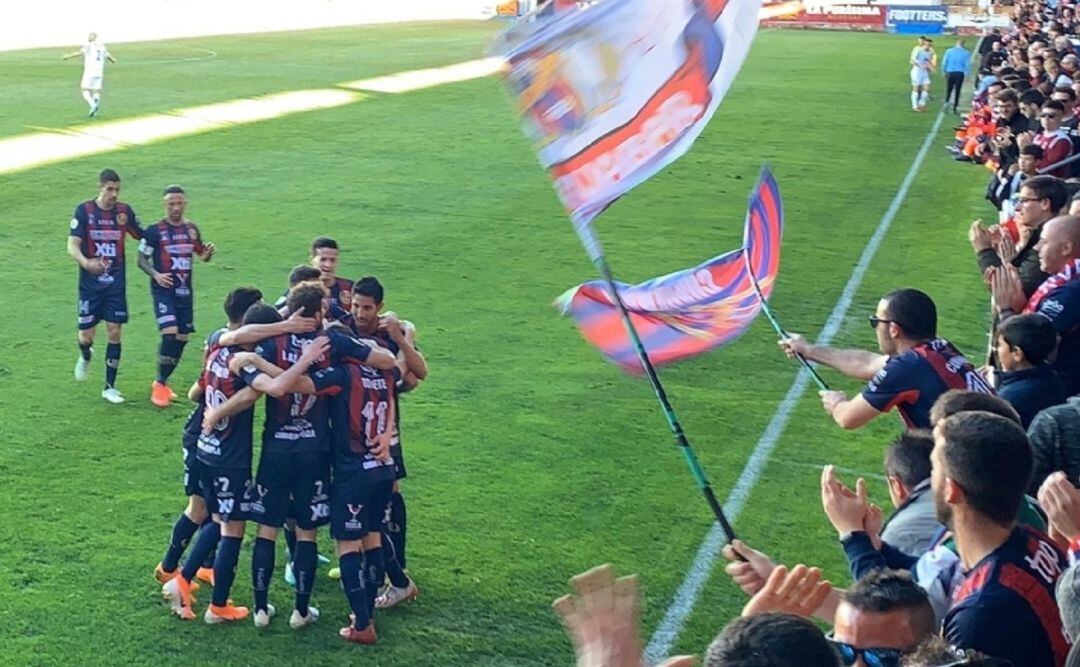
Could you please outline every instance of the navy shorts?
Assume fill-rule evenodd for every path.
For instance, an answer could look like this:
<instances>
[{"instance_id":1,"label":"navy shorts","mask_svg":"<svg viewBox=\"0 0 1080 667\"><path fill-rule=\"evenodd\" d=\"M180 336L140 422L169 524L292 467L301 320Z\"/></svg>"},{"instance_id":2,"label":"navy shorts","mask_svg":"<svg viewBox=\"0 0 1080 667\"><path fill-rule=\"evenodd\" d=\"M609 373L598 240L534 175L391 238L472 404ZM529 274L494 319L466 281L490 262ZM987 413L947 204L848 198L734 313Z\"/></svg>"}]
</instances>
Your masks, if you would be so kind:
<instances>
[{"instance_id":1,"label":"navy shorts","mask_svg":"<svg viewBox=\"0 0 1080 667\"><path fill-rule=\"evenodd\" d=\"M222 522L235 521L244 521L248 519L252 489L250 470L241 468L224 468L202 464L200 483L204 497L207 501L208 509L212 514L219 516Z\"/></svg>"},{"instance_id":2,"label":"navy shorts","mask_svg":"<svg viewBox=\"0 0 1080 667\"><path fill-rule=\"evenodd\" d=\"M187 334L195 331L194 324L193 303L191 299L178 299L170 292L152 290L151 293L155 316L159 330L170 327L177 327L179 334Z\"/></svg>"},{"instance_id":3,"label":"navy shorts","mask_svg":"<svg viewBox=\"0 0 1080 667\"><path fill-rule=\"evenodd\" d=\"M250 495L250 518L260 524L273 527L282 527L288 517L294 519L299 529L310 530L326 525L330 519L329 493L330 489L330 452L268 452L264 450L261 455L255 484Z\"/></svg>"},{"instance_id":4,"label":"navy shorts","mask_svg":"<svg viewBox=\"0 0 1080 667\"><path fill-rule=\"evenodd\" d=\"M77 306L77 328L83 330L92 328L102 321L122 324L128 322L128 313L126 295L123 290L112 292L84 292L79 290Z\"/></svg>"},{"instance_id":5,"label":"navy shorts","mask_svg":"<svg viewBox=\"0 0 1080 667\"><path fill-rule=\"evenodd\" d=\"M203 466L197 458L194 448L185 446L182 450L183 452L184 474L184 492L186 496L203 496L200 483Z\"/></svg>"},{"instance_id":6,"label":"navy shorts","mask_svg":"<svg viewBox=\"0 0 1080 667\"><path fill-rule=\"evenodd\" d=\"M362 472L357 474L336 475L331 488L331 536L336 540L359 540L369 533L379 531L386 518L388 505L393 485L393 479L385 478L376 481L364 480L371 475Z\"/></svg>"}]
</instances>

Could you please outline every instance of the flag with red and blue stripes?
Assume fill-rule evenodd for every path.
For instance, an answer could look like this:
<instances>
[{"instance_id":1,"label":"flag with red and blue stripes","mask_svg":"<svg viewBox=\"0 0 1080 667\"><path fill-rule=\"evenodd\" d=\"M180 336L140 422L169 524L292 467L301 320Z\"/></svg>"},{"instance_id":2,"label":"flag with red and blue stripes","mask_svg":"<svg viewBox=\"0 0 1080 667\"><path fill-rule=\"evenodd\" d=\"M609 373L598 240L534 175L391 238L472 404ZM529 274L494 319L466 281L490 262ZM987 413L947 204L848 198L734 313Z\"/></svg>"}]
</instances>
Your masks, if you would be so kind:
<instances>
[{"instance_id":1,"label":"flag with red and blue stripes","mask_svg":"<svg viewBox=\"0 0 1080 667\"><path fill-rule=\"evenodd\" d=\"M750 199L745 224L743 245L694 267L653 279L637 285L615 284L652 364L661 365L697 355L732 341L744 333L761 310L761 302L751 281L755 278L765 299L771 294L778 273L783 222L783 207L777 182L769 170L764 169ZM555 302L564 314L573 317L583 336L610 360L630 373L642 373L642 367L606 281L596 280L574 287Z\"/></svg>"}]
</instances>

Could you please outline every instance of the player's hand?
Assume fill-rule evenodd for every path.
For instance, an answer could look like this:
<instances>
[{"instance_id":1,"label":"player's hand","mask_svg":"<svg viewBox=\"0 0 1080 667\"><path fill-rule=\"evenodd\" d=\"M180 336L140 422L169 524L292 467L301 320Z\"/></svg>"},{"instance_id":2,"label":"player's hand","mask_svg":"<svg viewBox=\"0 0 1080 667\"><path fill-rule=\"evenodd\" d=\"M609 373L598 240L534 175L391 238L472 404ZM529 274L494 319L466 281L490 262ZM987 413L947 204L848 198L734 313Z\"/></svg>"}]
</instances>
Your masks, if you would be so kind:
<instances>
[{"instance_id":1,"label":"player's hand","mask_svg":"<svg viewBox=\"0 0 1080 667\"><path fill-rule=\"evenodd\" d=\"M378 435L373 441L368 443L370 453L377 459L384 461L388 461L392 460L390 453L390 448L393 439L394 433L391 428Z\"/></svg>"},{"instance_id":2,"label":"player's hand","mask_svg":"<svg viewBox=\"0 0 1080 667\"><path fill-rule=\"evenodd\" d=\"M326 354L330 347L330 342L328 336L319 336L312 342L305 347L300 358L300 363L308 365L314 364Z\"/></svg>"},{"instance_id":3,"label":"player's hand","mask_svg":"<svg viewBox=\"0 0 1080 667\"><path fill-rule=\"evenodd\" d=\"M314 318L306 317L302 316L302 311L297 311L289 316L285 321L285 328L287 333L295 334L316 331L319 327L319 321Z\"/></svg>"},{"instance_id":4,"label":"player's hand","mask_svg":"<svg viewBox=\"0 0 1080 667\"><path fill-rule=\"evenodd\" d=\"M241 375L241 370L247 366L257 366L257 360L261 360L261 356L253 352L237 352L231 356L228 363L229 371L235 375Z\"/></svg>"},{"instance_id":5,"label":"player's hand","mask_svg":"<svg viewBox=\"0 0 1080 667\"><path fill-rule=\"evenodd\" d=\"M824 409L831 416L839 404L845 402L847 399L846 393L838 390L822 390L818 392Z\"/></svg>"},{"instance_id":6,"label":"player's hand","mask_svg":"<svg viewBox=\"0 0 1080 667\"><path fill-rule=\"evenodd\" d=\"M155 272L153 276L154 281L161 287L166 288L172 288L174 283L172 276L170 273Z\"/></svg>"},{"instance_id":7,"label":"player's hand","mask_svg":"<svg viewBox=\"0 0 1080 667\"><path fill-rule=\"evenodd\" d=\"M765 585L745 606L741 615L745 617L765 613L787 613L805 617L811 617L828 595L832 588L828 581L821 581L821 570L800 564L789 570L783 565L774 568Z\"/></svg>"},{"instance_id":8,"label":"player's hand","mask_svg":"<svg viewBox=\"0 0 1080 667\"><path fill-rule=\"evenodd\" d=\"M866 483L863 478L859 478L856 483L856 488L854 492L838 480L835 474L834 466L828 464L823 470L821 480L821 495L823 508L832 525L837 531L839 535L863 530L865 520L868 510Z\"/></svg>"},{"instance_id":9,"label":"player's hand","mask_svg":"<svg viewBox=\"0 0 1080 667\"><path fill-rule=\"evenodd\" d=\"M216 250L216 246L212 243L204 243L204 249L201 257L204 262L209 262L215 254Z\"/></svg>"},{"instance_id":10,"label":"player's hand","mask_svg":"<svg viewBox=\"0 0 1080 667\"><path fill-rule=\"evenodd\" d=\"M1054 530L1070 542L1080 536L1080 491L1075 488L1063 472L1059 471L1052 474L1045 480L1038 492L1038 500L1041 507L1046 511L1050 524Z\"/></svg>"},{"instance_id":11,"label":"player's hand","mask_svg":"<svg viewBox=\"0 0 1080 667\"><path fill-rule=\"evenodd\" d=\"M93 275L99 275L105 273L108 269L110 265L108 261L102 258L96 257L86 260L82 268Z\"/></svg>"},{"instance_id":12,"label":"player's hand","mask_svg":"<svg viewBox=\"0 0 1080 667\"><path fill-rule=\"evenodd\" d=\"M390 312L380 317L380 327L386 330L391 339L400 345L404 340L404 330L399 319L394 312Z\"/></svg>"},{"instance_id":13,"label":"player's hand","mask_svg":"<svg viewBox=\"0 0 1080 667\"><path fill-rule=\"evenodd\" d=\"M202 435L209 435L220 420L218 417L218 412L216 408L205 408L204 411L203 420L201 425Z\"/></svg>"},{"instance_id":14,"label":"player's hand","mask_svg":"<svg viewBox=\"0 0 1080 667\"><path fill-rule=\"evenodd\" d=\"M981 218L970 223L968 236L970 244L976 253L991 248L993 241L992 236L989 230L983 226Z\"/></svg>"},{"instance_id":15,"label":"player's hand","mask_svg":"<svg viewBox=\"0 0 1080 667\"><path fill-rule=\"evenodd\" d=\"M782 338L777 343L789 358L793 358L798 354L807 357L812 346L805 339L801 334L789 334L788 338Z\"/></svg>"},{"instance_id":16,"label":"player's hand","mask_svg":"<svg viewBox=\"0 0 1080 667\"><path fill-rule=\"evenodd\" d=\"M767 555L751 548L741 541L736 539L723 547L722 554L729 562L725 567L725 571L732 579L747 595L752 597L762 589L776 566Z\"/></svg>"}]
</instances>

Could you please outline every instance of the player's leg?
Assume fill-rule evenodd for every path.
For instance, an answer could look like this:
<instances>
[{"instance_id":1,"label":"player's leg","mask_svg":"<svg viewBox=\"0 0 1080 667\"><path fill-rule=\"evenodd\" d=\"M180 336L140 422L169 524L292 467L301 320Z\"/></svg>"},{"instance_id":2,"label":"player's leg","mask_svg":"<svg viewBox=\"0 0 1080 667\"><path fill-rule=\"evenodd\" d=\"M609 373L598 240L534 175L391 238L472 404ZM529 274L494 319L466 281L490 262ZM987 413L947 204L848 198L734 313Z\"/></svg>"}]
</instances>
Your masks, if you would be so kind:
<instances>
[{"instance_id":1,"label":"player's leg","mask_svg":"<svg viewBox=\"0 0 1080 667\"><path fill-rule=\"evenodd\" d=\"M87 376L89 363L92 357L92 347L96 331L96 327L103 315L104 301L97 295L80 293L77 302L77 341L79 349L79 356L75 365L74 374L76 381L84 381Z\"/></svg>"},{"instance_id":2,"label":"player's leg","mask_svg":"<svg viewBox=\"0 0 1080 667\"><path fill-rule=\"evenodd\" d=\"M106 372L105 385L101 396L112 403L121 403L125 400L115 386L121 355L121 340L122 326L128 319L126 296L122 293L108 295L104 300L104 320L106 321L108 345L106 351Z\"/></svg>"},{"instance_id":3,"label":"player's leg","mask_svg":"<svg viewBox=\"0 0 1080 667\"><path fill-rule=\"evenodd\" d=\"M419 591L416 585L405 572L396 551L394 535L391 530L393 507L392 490L388 491L386 498L381 542L386 576L389 580L389 585L375 600L375 607L379 609L388 609L413 599L418 595ZM400 481L395 481L391 489L395 487L400 491Z\"/></svg>"},{"instance_id":4,"label":"player's leg","mask_svg":"<svg viewBox=\"0 0 1080 667\"><path fill-rule=\"evenodd\" d=\"M156 378L152 384L151 402L158 407L167 407L175 395L168 385L168 380L179 361L179 353L182 349L178 337L181 332L178 316L178 304L171 293L151 290L156 321L161 337L158 348L158 368Z\"/></svg>"},{"instance_id":5,"label":"player's leg","mask_svg":"<svg viewBox=\"0 0 1080 667\"><path fill-rule=\"evenodd\" d=\"M341 577L341 583L351 610L350 624L340 629L339 633L346 641L370 645L376 642L373 612L374 592L381 583L382 573L369 572L369 565L376 564L374 558L365 561L364 547L371 534L378 536L384 513L379 509L386 506L386 493L379 493L379 484L365 483L363 473L335 473L331 494L331 535L335 539ZM379 580L372 580L377 573Z\"/></svg>"},{"instance_id":6,"label":"player's leg","mask_svg":"<svg viewBox=\"0 0 1080 667\"><path fill-rule=\"evenodd\" d=\"M246 510L250 497L251 483L249 470L239 469L228 473L230 489L222 490L219 485L215 499L216 504L214 516L215 521L220 523L221 537L213 567L214 571L212 601L204 616L204 620L210 624L242 620L248 616L248 608L230 605L229 596L234 579L245 527Z\"/></svg>"},{"instance_id":7,"label":"player's leg","mask_svg":"<svg viewBox=\"0 0 1080 667\"><path fill-rule=\"evenodd\" d=\"M193 451L184 447L184 486L188 501L187 506L174 523L166 552L156 569L155 575L159 582L163 584L178 575L179 561L195 533L208 517L207 507L201 491L201 479L200 467Z\"/></svg>"},{"instance_id":8,"label":"player's leg","mask_svg":"<svg viewBox=\"0 0 1080 667\"><path fill-rule=\"evenodd\" d=\"M261 455L255 483L249 494L249 518L258 524L255 543L252 552L251 570L254 599L253 618L256 627L267 627L276 610L268 601L269 588L275 565L276 536L284 524L289 504L289 477L292 464L292 456L264 451Z\"/></svg>"},{"instance_id":9,"label":"player's leg","mask_svg":"<svg viewBox=\"0 0 1080 667\"><path fill-rule=\"evenodd\" d=\"M929 100L929 87L928 83L919 86L920 90L919 97L919 104L918 106L919 110L925 110L926 107Z\"/></svg>"},{"instance_id":10,"label":"player's leg","mask_svg":"<svg viewBox=\"0 0 1080 667\"><path fill-rule=\"evenodd\" d=\"M318 610L309 604L313 590L317 565L317 529L329 523L330 515L329 495L330 485L330 459L328 451L298 454L297 460L299 473L292 491L293 503L291 513L296 522L296 547L293 559L293 570L296 581L295 607L289 625L294 629L299 629L316 621L319 616Z\"/></svg>"},{"instance_id":11,"label":"player's leg","mask_svg":"<svg viewBox=\"0 0 1080 667\"><path fill-rule=\"evenodd\" d=\"M198 570L206 556L217 544L220 538L220 525L212 520L203 522L197 538L192 546L186 562L180 569L179 575L168 580L162 587L162 595L170 602L171 610L184 620L191 620L195 618L192 606L192 585ZM200 466L200 486L202 498L211 498L216 508L220 503L221 494L230 492L230 481L226 475L212 468ZM205 503L201 509L206 513Z\"/></svg>"},{"instance_id":12,"label":"player's leg","mask_svg":"<svg viewBox=\"0 0 1080 667\"><path fill-rule=\"evenodd\" d=\"M368 604L367 580L364 572L361 539L339 540L336 543L341 575L341 583L351 611L350 618L351 623L339 630L339 634L347 641L365 644L374 644L376 640L374 625L372 621Z\"/></svg>"}]
</instances>

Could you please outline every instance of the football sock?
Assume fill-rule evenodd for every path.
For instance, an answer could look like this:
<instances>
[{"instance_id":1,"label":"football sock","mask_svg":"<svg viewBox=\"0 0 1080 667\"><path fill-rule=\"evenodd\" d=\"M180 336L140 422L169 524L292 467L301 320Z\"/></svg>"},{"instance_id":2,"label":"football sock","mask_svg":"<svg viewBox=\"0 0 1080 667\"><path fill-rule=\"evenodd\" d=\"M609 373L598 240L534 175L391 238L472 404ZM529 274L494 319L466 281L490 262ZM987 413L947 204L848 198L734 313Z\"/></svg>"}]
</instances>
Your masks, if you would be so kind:
<instances>
[{"instance_id":1,"label":"football sock","mask_svg":"<svg viewBox=\"0 0 1080 667\"><path fill-rule=\"evenodd\" d=\"M927 103L929 98L929 93L925 90L921 95L919 99L919 104L924 107Z\"/></svg>"},{"instance_id":2,"label":"football sock","mask_svg":"<svg viewBox=\"0 0 1080 667\"><path fill-rule=\"evenodd\" d=\"M376 596L385 576L385 566L382 547L378 547L364 552L364 583L366 591L366 600L369 616L374 618L374 604Z\"/></svg>"},{"instance_id":3,"label":"football sock","mask_svg":"<svg viewBox=\"0 0 1080 667\"><path fill-rule=\"evenodd\" d=\"M106 355L106 377L105 384L106 388L114 387L121 355L121 343L109 343L107 344Z\"/></svg>"},{"instance_id":4,"label":"football sock","mask_svg":"<svg viewBox=\"0 0 1080 667\"><path fill-rule=\"evenodd\" d=\"M100 104L100 95L94 94L92 97L92 104L96 106Z\"/></svg>"},{"instance_id":5,"label":"football sock","mask_svg":"<svg viewBox=\"0 0 1080 667\"><path fill-rule=\"evenodd\" d=\"M285 540L289 558L288 557L289 562L293 562L296 549L296 544L297 542L295 532L294 530L290 530L286 528L284 531L285 536Z\"/></svg>"},{"instance_id":6,"label":"football sock","mask_svg":"<svg viewBox=\"0 0 1080 667\"><path fill-rule=\"evenodd\" d=\"M912 91L911 96L911 105L913 109L917 108L918 104L918 93Z\"/></svg>"},{"instance_id":7,"label":"football sock","mask_svg":"<svg viewBox=\"0 0 1080 667\"><path fill-rule=\"evenodd\" d=\"M82 358L87 361L91 360L92 353L91 350L92 344L86 344L79 342L80 353Z\"/></svg>"},{"instance_id":8,"label":"football sock","mask_svg":"<svg viewBox=\"0 0 1080 667\"><path fill-rule=\"evenodd\" d=\"M406 541L407 519L405 502L401 493L393 492L390 499L390 519L388 529L389 534L392 541L397 560L403 570L407 567L406 558Z\"/></svg>"},{"instance_id":9,"label":"football sock","mask_svg":"<svg viewBox=\"0 0 1080 667\"><path fill-rule=\"evenodd\" d=\"M393 543L385 531L382 535L384 565L386 574L392 585L398 588L403 588L408 586L409 580L396 557Z\"/></svg>"},{"instance_id":10,"label":"football sock","mask_svg":"<svg viewBox=\"0 0 1080 667\"><path fill-rule=\"evenodd\" d=\"M308 606L314 582L317 563L317 548L315 542L298 540L293 560L293 570L296 582L296 597L295 608L303 616L308 616Z\"/></svg>"},{"instance_id":11,"label":"football sock","mask_svg":"<svg viewBox=\"0 0 1080 667\"><path fill-rule=\"evenodd\" d=\"M268 604L268 590L270 581L273 574L275 554L275 541L259 537L254 544L252 555L252 581L255 604L255 611L267 610Z\"/></svg>"},{"instance_id":12,"label":"football sock","mask_svg":"<svg viewBox=\"0 0 1080 667\"><path fill-rule=\"evenodd\" d=\"M365 581L362 572L360 552L349 552L339 556L339 565L341 573L341 583L350 607L355 617L354 628L361 630L365 629L370 621L370 617L365 588Z\"/></svg>"},{"instance_id":13,"label":"football sock","mask_svg":"<svg viewBox=\"0 0 1080 667\"><path fill-rule=\"evenodd\" d=\"M214 580L212 600L213 604L219 606L225 606L228 602L229 595L235 576L242 541L242 537L232 537L222 536L214 563Z\"/></svg>"},{"instance_id":14,"label":"football sock","mask_svg":"<svg viewBox=\"0 0 1080 667\"><path fill-rule=\"evenodd\" d=\"M162 561L162 569L166 572L173 572L178 566L180 558L198 527L185 513L181 513L173 527L169 545Z\"/></svg>"},{"instance_id":15,"label":"football sock","mask_svg":"<svg viewBox=\"0 0 1080 667\"><path fill-rule=\"evenodd\" d=\"M183 347L183 343L177 339L175 335L167 334L162 336L159 348L158 368L157 381L162 384L166 383L178 364Z\"/></svg>"},{"instance_id":16,"label":"football sock","mask_svg":"<svg viewBox=\"0 0 1080 667\"><path fill-rule=\"evenodd\" d=\"M188 582L193 581L198 570L205 561L206 557L216 546L220 538L220 527L216 522L209 525L204 524L201 528L198 536L181 571L181 576Z\"/></svg>"},{"instance_id":17,"label":"football sock","mask_svg":"<svg viewBox=\"0 0 1080 667\"><path fill-rule=\"evenodd\" d=\"M82 90L82 96L83 98L89 106L93 106L93 98L91 93L87 90Z\"/></svg>"}]
</instances>

